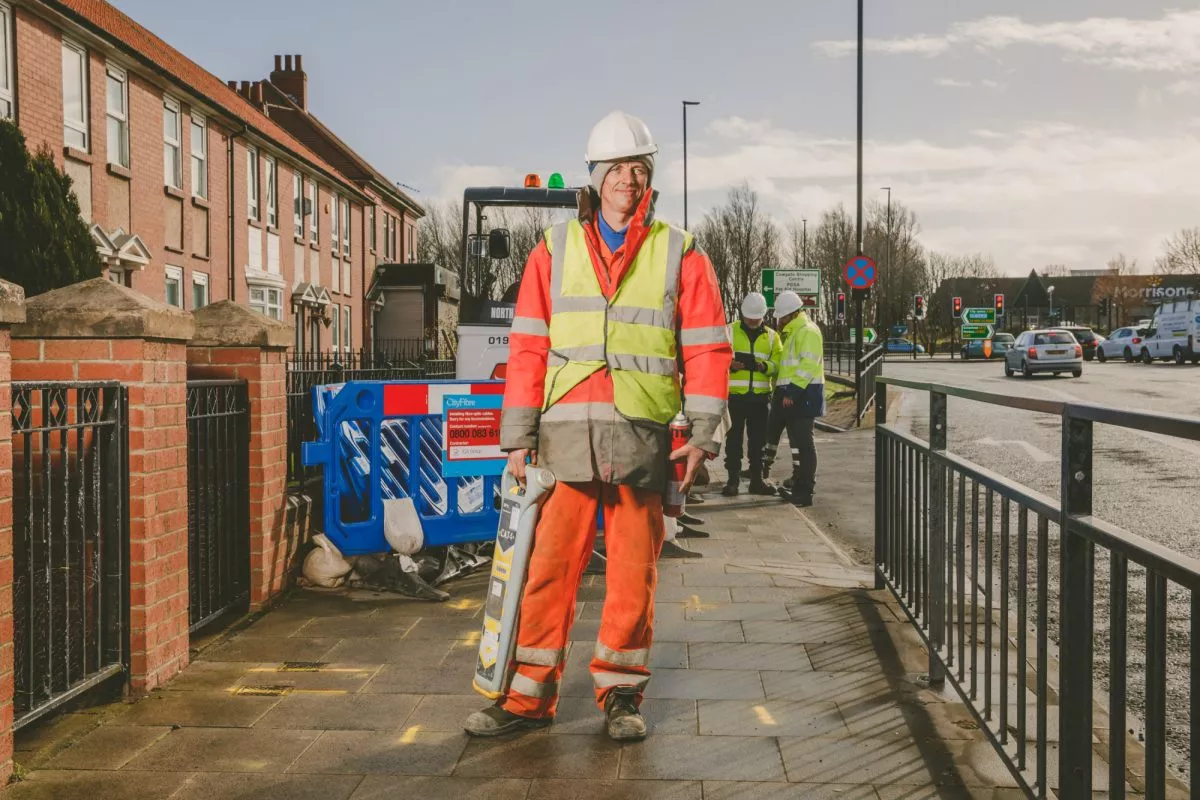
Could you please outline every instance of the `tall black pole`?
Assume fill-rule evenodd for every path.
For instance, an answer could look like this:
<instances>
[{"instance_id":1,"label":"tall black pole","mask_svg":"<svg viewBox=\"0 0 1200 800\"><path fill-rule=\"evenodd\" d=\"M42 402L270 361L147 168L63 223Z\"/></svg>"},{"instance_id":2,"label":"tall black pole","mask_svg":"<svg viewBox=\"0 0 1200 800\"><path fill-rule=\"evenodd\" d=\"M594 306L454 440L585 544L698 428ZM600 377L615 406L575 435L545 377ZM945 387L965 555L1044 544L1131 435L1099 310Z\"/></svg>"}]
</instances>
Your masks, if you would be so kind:
<instances>
[{"instance_id":1,"label":"tall black pole","mask_svg":"<svg viewBox=\"0 0 1200 800\"><path fill-rule=\"evenodd\" d=\"M863 255L863 75L864 26L863 15L864 0L858 0L857 8L857 192L856 237L857 256ZM856 334L855 339L856 377L856 392L863 393L861 370L861 363L865 333L863 325L863 306L865 290L854 289ZM860 409L864 398L859 397Z\"/></svg>"},{"instance_id":2,"label":"tall black pole","mask_svg":"<svg viewBox=\"0 0 1200 800\"><path fill-rule=\"evenodd\" d=\"M802 223L803 227L802 238L802 261L801 268L808 269L807 246L807 220L803 218Z\"/></svg>"},{"instance_id":3,"label":"tall black pole","mask_svg":"<svg viewBox=\"0 0 1200 800\"><path fill-rule=\"evenodd\" d=\"M687 200L688 192L687 147L687 103L685 100L682 105L683 129L683 204L684 208L683 215L683 226L686 231L688 228L688 204Z\"/></svg>"}]
</instances>

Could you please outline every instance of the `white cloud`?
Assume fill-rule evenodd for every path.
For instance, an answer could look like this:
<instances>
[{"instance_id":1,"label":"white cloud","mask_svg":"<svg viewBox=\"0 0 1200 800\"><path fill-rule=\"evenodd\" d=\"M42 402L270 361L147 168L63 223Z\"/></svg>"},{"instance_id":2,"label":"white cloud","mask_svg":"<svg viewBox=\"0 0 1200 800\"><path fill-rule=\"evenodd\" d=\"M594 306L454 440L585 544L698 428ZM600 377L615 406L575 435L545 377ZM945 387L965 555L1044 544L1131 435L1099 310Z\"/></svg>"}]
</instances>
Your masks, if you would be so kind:
<instances>
[{"instance_id":1,"label":"white cloud","mask_svg":"<svg viewBox=\"0 0 1200 800\"><path fill-rule=\"evenodd\" d=\"M441 164L433 170L437 183L436 198L441 199L461 199L463 191L467 186L520 186L525 176L511 166L460 164Z\"/></svg>"},{"instance_id":2,"label":"white cloud","mask_svg":"<svg viewBox=\"0 0 1200 800\"><path fill-rule=\"evenodd\" d=\"M941 36L921 35L888 39L869 39L864 43L867 52L918 55L931 58L957 48L971 48L983 52L995 52L1021 45L1048 47L1062 51L1070 59L1111 69L1162 72L1190 72L1200 68L1200 10L1171 10L1158 19L1133 19L1117 17L1096 17L1070 22L1028 23L1014 16L992 16L973 21L954 24ZM857 49L855 41L821 41L814 44L816 51L833 58L853 55Z\"/></svg>"},{"instance_id":3,"label":"white cloud","mask_svg":"<svg viewBox=\"0 0 1200 800\"><path fill-rule=\"evenodd\" d=\"M1015 275L1046 263L1061 262L1080 267L1101 264L1119 250L1148 264L1154 260L1158 243L1173 230L1196 224L1195 208L1200 204L1200 145L1190 121L1138 138L1123 131L1055 123L1031 124L1005 131L978 129L966 140L948 143L919 139L866 141L864 148L868 200L879 194L871 187L893 185L896 199L919 214L926 246L963 252L990 251L1004 271ZM745 180L761 194L764 203L780 220L807 216L811 224L821 211L840 202L854 208L855 144L853 139L823 138L775 126L768 120L725 119L711 122L689 156L689 185L694 219L702 216L705 206L720 201L726 189ZM680 194L680 164L666 163L658 187L670 196Z\"/></svg>"},{"instance_id":4,"label":"white cloud","mask_svg":"<svg viewBox=\"0 0 1200 800\"><path fill-rule=\"evenodd\" d=\"M950 88L969 88L973 85L970 81L966 81L953 78L939 78L935 80L935 84L941 87Z\"/></svg>"}]
</instances>

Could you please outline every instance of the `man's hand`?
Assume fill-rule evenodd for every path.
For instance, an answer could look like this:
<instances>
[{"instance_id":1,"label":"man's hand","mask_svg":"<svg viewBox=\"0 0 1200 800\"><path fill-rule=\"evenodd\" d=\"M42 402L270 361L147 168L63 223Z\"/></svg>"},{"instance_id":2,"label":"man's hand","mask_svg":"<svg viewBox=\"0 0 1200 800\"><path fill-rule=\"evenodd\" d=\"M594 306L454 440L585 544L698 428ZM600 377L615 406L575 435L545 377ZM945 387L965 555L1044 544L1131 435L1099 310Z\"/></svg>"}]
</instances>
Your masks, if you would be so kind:
<instances>
[{"instance_id":1,"label":"man's hand","mask_svg":"<svg viewBox=\"0 0 1200 800\"><path fill-rule=\"evenodd\" d=\"M782 400L782 408L791 408L794 404L794 400L789 396L784 396Z\"/></svg>"},{"instance_id":2,"label":"man's hand","mask_svg":"<svg viewBox=\"0 0 1200 800\"><path fill-rule=\"evenodd\" d=\"M741 371L745 369L745 365L741 361L737 360L733 360L730 366L730 370L734 372Z\"/></svg>"},{"instance_id":3,"label":"man's hand","mask_svg":"<svg viewBox=\"0 0 1200 800\"><path fill-rule=\"evenodd\" d=\"M671 461L686 459L686 468L682 490L684 494L688 493L693 485L698 468L707 457L707 453L702 449L690 444L686 444L669 454Z\"/></svg>"},{"instance_id":4,"label":"man's hand","mask_svg":"<svg viewBox=\"0 0 1200 800\"><path fill-rule=\"evenodd\" d=\"M529 449L519 449L510 452L508 456L508 470L517 480L521 486L526 486L526 458L530 458L530 464L536 466L537 462L537 451Z\"/></svg>"}]
</instances>

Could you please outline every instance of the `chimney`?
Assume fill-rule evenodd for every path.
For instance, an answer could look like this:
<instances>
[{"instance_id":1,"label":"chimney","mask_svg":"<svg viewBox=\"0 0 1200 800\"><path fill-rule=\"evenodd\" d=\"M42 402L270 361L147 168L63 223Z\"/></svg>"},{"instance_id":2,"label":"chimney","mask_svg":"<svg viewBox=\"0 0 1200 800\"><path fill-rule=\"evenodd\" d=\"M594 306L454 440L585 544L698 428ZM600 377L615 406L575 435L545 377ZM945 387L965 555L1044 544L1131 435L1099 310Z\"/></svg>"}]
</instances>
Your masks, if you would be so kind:
<instances>
[{"instance_id":1,"label":"chimney","mask_svg":"<svg viewBox=\"0 0 1200 800\"><path fill-rule=\"evenodd\" d=\"M252 84L251 91L251 101L260 109L264 108L265 104L263 81L256 81Z\"/></svg>"},{"instance_id":2,"label":"chimney","mask_svg":"<svg viewBox=\"0 0 1200 800\"><path fill-rule=\"evenodd\" d=\"M307 110L307 78L302 65L302 56L298 55L275 56L275 68L271 73L269 79L279 90L291 97L294 102L303 110ZM280 64L282 60L282 69Z\"/></svg>"}]
</instances>

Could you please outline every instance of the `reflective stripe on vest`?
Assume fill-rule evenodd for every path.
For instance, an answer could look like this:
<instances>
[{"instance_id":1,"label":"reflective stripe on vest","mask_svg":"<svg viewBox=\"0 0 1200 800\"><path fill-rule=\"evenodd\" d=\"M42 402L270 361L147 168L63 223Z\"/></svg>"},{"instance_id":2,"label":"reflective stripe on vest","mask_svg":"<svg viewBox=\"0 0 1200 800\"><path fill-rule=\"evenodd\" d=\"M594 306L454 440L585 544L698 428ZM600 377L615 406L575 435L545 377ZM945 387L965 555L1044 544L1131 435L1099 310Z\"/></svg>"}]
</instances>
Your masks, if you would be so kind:
<instances>
[{"instance_id":1,"label":"reflective stripe on vest","mask_svg":"<svg viewBox=\"0 0 1200 800\"><path fill-rule=\"evenodd\" d=\"M683 254L693 241L691 235L661 222L652 223L636 256L610 300L605 299L598 282L582 225L576 220L555 225L546 232L545 239L552 256L550 342L542 413L546 412L582 381L600 369L608 369L613 379L615 408L625 417L650 420L665 425L679 412L681 400L677 359L676 326L679 277Z\"/></svg>"},{"instance_id":2,"label":"reflective stripe on vest","mask_svg":"<svg viewBox=\"0 0 1200 800\"><path fill-rule=\"evenodd\" d=\"M776 333L769 328L764 328L755 340L752 350L749 337L739 319L731 325L733 353L750 352L765 362L770 362ZM755 394L770 394L772 390L771 376L767 373L748 370L730 372L729 395L744 395L751 392Z\"/></svg>"}]
</instances>

